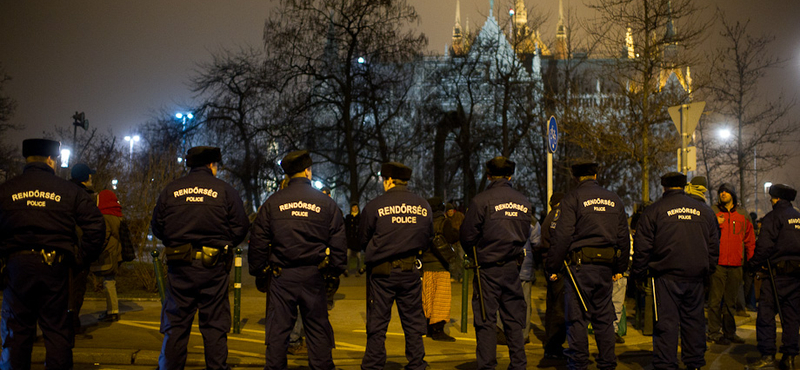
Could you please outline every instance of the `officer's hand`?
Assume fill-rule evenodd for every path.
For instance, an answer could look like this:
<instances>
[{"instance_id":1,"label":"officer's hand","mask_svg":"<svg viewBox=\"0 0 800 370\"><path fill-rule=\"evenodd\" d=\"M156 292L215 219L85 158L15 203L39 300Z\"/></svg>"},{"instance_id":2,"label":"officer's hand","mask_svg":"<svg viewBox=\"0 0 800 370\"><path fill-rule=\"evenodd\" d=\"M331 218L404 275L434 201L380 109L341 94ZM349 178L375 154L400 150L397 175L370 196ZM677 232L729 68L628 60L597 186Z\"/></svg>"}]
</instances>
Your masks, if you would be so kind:
<instances>
[{"instance_id":1,"label":"officer's hand","mask_svg":"<svg viewBox=\"0 0 800 370\"><path fill-rule=\"evenodd\" d=\"M612 281L615 282L620 279L621 279L623 275L620 273L616 274L612 276Z\"/></svg>"},{"instance_id":2,"label":"officer's hand","mask_svg":"<svg viewBox=\"0 0 800 370\"><path fill-rule=\"evenodd\" d=\"M550 281L557 281L558 279L558 278L557 274L551 274L549 278Z\"/></svg>"}]
</instances>

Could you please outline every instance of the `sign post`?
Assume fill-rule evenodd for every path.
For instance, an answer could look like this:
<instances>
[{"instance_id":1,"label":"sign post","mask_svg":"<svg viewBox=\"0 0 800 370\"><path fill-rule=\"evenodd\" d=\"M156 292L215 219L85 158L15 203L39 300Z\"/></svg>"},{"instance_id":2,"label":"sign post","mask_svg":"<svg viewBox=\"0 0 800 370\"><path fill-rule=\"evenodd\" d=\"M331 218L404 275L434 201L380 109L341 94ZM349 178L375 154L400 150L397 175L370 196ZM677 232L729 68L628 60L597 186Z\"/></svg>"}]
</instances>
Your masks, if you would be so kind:
<instances>
[{"instance_id":1,"label":"sign post","mask_svg":"<svg viewBox=\"0 0 800 370\"><path fill-rule=\"evenodd\" d=\"M557 150L558 136L558 129L556 120L554 116L551 116L548 123L548 129L547 134L548 142L547 165L547 196L545 202L547 205L547 212L549 213L551 209L549 202L553 192L553 153Z\"/></svg>"},{"instance_id":2,"label":"sign post","mask_svg":"<svg viewBox=\"0 0 800 370\"><path fill-rule=\"evenodd\" d=\"M681 139L681 145L680 154L678 157L678 171L686 175L688 171L695 168L696 163L689 163L690 159L688 153L690 149L687 147L690 141L690 138L694 131L698 123L705 106L705 102L697 102L689 104L684 104L677 106L669 107L668 111L679 132ZM696 162L696 157L693 158Z\"/></svg>"}]
</instances>

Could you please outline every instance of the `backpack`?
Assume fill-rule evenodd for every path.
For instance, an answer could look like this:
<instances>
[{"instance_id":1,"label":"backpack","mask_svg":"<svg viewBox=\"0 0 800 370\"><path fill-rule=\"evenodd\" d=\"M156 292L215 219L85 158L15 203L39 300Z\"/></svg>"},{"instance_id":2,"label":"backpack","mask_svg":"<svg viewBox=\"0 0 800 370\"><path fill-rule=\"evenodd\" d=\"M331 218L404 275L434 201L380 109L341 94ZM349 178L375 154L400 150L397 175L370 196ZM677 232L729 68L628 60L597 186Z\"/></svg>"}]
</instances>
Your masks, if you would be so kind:
<instances>
[{"instance_id":1,"label":"backpack","mask_svg":"<svg viewBox=\"0 0 800 370\"><path fill-rule=\"evenodd\" d=\"M453 246L447 242L442 232L446 218L442 217L434 222L434 236L432 242L431 252L444 266L446 270L449 270L449 265L455 261L457 256Z\"/></svg>"}]
</instances>

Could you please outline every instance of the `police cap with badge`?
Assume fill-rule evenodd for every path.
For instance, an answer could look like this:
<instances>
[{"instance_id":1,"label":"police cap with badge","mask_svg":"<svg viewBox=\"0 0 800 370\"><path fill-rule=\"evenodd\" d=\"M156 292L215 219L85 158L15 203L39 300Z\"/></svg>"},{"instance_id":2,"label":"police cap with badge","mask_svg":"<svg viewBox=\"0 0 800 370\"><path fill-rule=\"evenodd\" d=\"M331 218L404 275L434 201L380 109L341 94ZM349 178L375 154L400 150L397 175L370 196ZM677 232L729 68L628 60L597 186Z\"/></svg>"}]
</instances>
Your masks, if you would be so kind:
<instances>
[{"instance_id":1,"label":"police cap with badge","mask_svg":"<svg viewBox=\"0 0 800 370\"><path fill-rule=\"evenodd\" d=\"M38 139L27 139L23 141L22 149L23 157L39 156L57 158L60 156L60 142L47 139Z\"/></svg>"},{"instance_id":2,"label":"police cap with badge","mask_svg":"<svg viewBox=\"0 0 800 370\"><path fill-rule=\"evenodd\" d=\"M509 177L513 175L515 171L516 163L507 158L502 156L498 156L486 162L486 167L487 175L493 177Z\"/></svg>"},{"instance_id":3,"label":"police cap with badge","mask_svg":"<svg viewBox=\"0 0 800 370\"><path fill-rule=\"evenodd\" d=\"M298 151L294 151L289 153L281 160L280 165L286 175L291 176L295 174L303 171L307 168L311 167L313 162L308 151L304 150L300 150Z\"/></svg>"},{"instance_id":4,"label":"police cap with badge","mask_svg":"<svg viewBox=\"0 0 800 370\"><path fill-rule=\"evenodd\" d=\"M222 161L220 148L207 146L199 146L188 149L185 159L186 165L187 166L192 168L205 166L211 163L218 163Z\"/></svg>"},{"instance_id":5,"label":"police cap with badge","mask_svg":"<svg viewBox=\"0 0 800 370\"><path fill-rule=\"evenodd\" d=\"M769 195L773 198L786 200L791 202L795 200L797 193L795 189L785 184L773 184L769 190Z\"/></svg>"},{"instance_id":6,"label":"police cap with badge","mask_svg":"<svg viewBox=\"0 0 800 370\"><path fill-rule=\"evenodd\" d=\"M397 180L406 181L410 180L412 172L412 169L399 162L390 162L382 164L380 176L386 179L392 178Z\"/></svg>"},{"instance_id":7,"label":"police cap with badge","mask_svg":"<svg viewBox=\"0 0 800 370\"><path fill-rule=\"evenodd\" d=\"M687 183L687 177L685 174L678 172L670 172L661 176L661 185L665 188L684 188Z\"/></svg>"}]
</instances>

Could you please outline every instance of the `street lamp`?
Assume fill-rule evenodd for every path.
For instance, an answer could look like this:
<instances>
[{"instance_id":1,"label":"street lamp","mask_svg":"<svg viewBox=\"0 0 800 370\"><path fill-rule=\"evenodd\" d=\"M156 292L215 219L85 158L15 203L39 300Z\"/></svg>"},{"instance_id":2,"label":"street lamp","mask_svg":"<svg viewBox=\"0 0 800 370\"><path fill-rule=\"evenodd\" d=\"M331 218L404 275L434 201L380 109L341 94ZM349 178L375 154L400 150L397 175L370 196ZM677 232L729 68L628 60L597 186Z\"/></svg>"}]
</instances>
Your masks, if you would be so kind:
<instances>
[{"instance_id":1,"label":"street lamp","mask_svg":"<svg viewBox=\"0 0 800 370\"><path fill-rule=\"evenodd\" d=\"M124 140L129 142L130 144L130 158L132 158L132 152L133 150L134 142L138 142L140 140L140 136L136 135L132 136L126 136L125 135Z\"/></svg>"},{"instance_id":2,"label":"street lamp","mask_svg":"<svg viewBox=\"0 0 800 370\"><path fill-rule=\"evenodd\" d=\"M70 155L71 153L69 149L62 149L61 152L61 168L68 168L69 166L69 161Z\"/></svg>"}]
</instances>

